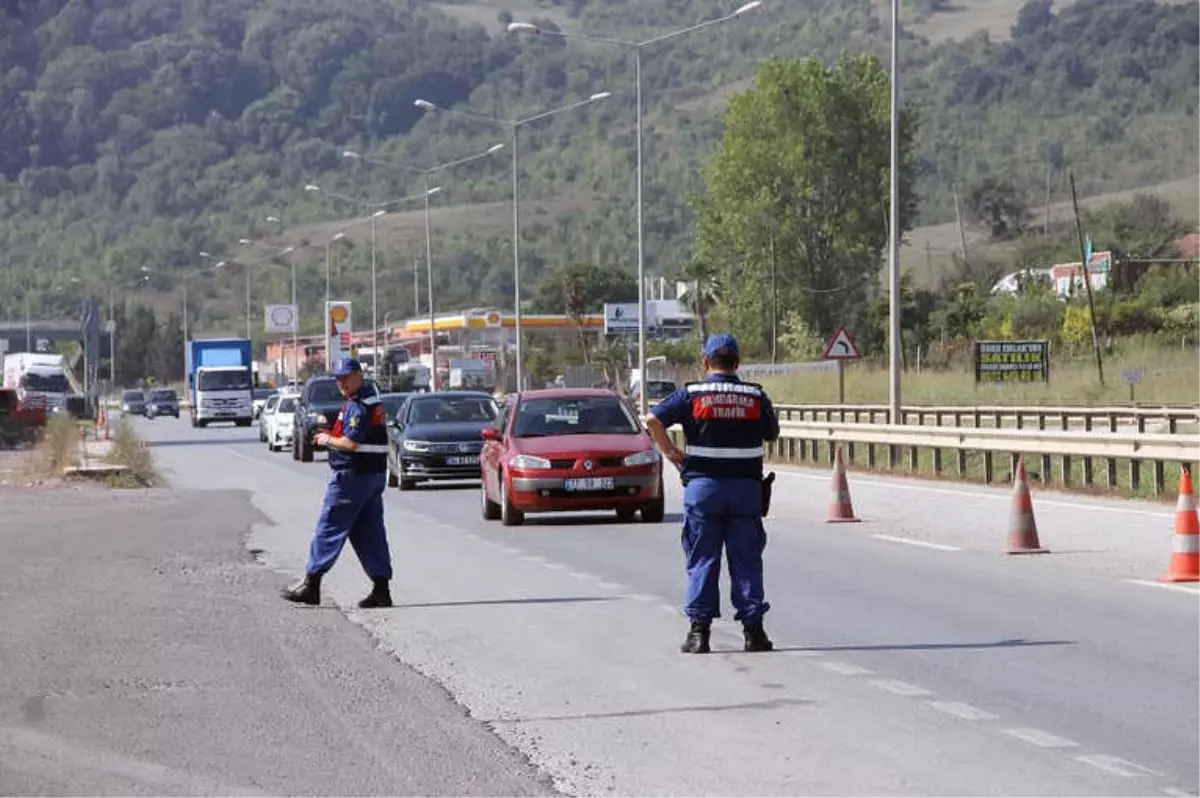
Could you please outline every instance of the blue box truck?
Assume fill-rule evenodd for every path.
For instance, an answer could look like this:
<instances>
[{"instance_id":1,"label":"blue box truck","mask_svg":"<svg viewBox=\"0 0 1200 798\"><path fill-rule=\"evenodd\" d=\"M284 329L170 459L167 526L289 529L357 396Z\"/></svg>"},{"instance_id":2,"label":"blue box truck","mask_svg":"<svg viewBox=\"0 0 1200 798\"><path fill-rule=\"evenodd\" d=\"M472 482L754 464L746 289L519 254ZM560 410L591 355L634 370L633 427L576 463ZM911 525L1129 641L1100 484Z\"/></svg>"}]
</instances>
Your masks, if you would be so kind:
<instances>
[{"instance_id":1,"label":"blue box truck","mask_svg":"<svg viewBox=\"0 0 1200 798\"><path fill-rule=\"evenodd\" d=\"M192 427L204 427L213 422L230 422L243 427L250 426L253 420L253 358L252 343L249 339L223 338L219 339L194 339L188 342L185 351L185 365L187 377L187 392L190 402Z\"/></svg>"}]
</instances>

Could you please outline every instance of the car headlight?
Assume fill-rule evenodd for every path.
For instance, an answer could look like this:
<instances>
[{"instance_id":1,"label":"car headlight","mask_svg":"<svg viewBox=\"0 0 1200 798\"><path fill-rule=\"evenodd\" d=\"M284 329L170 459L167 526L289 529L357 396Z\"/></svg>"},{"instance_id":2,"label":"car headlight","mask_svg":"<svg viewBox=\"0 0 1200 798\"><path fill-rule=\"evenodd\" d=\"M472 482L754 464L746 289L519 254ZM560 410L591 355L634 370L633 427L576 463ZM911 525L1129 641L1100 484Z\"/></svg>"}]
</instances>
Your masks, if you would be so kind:
<instances>
[{"instance_id":1,"label":"car headlight","mask_svg":"<svg viewBox=\"0 0 1200 798\"><path fill-rule=\"evenodd\" d=\"M311 412L306 415L306 419L309 423L321 426L327 425L327 420L323 414L315 412Z\"/></svg>"},{"instance_id":2,"label":"car headlight","mask_svg":"<svg viewBox=\"0 0 1200 798\"><path fill-rule=\"evenodd\" d=\"M405 440L403 443L403 448L407 451L421 453L430 451L430 447L427 442L411 440Z\"/></svg>"},{"instance_id":3,"label":"car headlight","mask_svg":"<svg viewBox=\"0 0 1200 798\"><path fill-rule=\"evenodd\" d=\"M523 469L551 469L551 462L545 458L529 455L515 455L509 462L510 468Z\"/></svg>"},{"instance_id":4,"label":"car headlight","mask_svg":"<svg viewBox=\"0 0 1200 798\"><path fill-rule=\"evenodd\" d=\"M629 455L623 459L624 466L640 466L651 465L659 462L660 456L656 450L646 450Z\"/></svg>"}]
</instances>

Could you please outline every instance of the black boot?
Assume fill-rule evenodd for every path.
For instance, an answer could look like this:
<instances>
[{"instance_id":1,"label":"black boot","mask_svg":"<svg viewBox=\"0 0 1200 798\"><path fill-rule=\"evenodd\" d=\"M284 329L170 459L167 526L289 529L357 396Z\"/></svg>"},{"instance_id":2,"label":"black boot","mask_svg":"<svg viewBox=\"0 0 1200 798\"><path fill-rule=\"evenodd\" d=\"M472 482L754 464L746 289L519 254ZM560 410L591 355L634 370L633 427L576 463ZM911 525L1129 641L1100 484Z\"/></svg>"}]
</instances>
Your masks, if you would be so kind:
<instances>
[{"instance_id":1,"label":"black boot","mask_svg":"<svg viewBox=\"0 0 1200 798\"><path fill-rule=\"evenodd\" d=\"M358 602L358 607L363 608L369 608L392 607L393 603L390 593L389 584L389 580L385 579L374 579L371 592L364 598Z\"/></svg>"},{"instance_id":2,"label":"black boot","mask_svg":"<svg viewBox=\"0 0 1200 798\"><path fill-rule=\"evenodd\" d=\"M309 605L320 605L320 594L321 574L306 574L303 580L282 592L282 596L287 600L292 602Z\"/></svg>"},{"instance_id":3,"label":"black boot","mask_svg":"<svg viewBox=\"0 0 1200 798\"><path fill-rule=\"evenodd\" d=\"M704 622L692 621L688 635L681 647L681 652L699 654L710 653L710 623Z\"/></svg>"},{"instance_id":4,"label":"black boot","mask_svg":"<svg viewBox=\"0 0 1200 798\"><path fill-rule=\"evenodd\" d=\"M765 652L773 650L773 644L767 635L761 621L760 622L744 624L744 651L749 652Z\"/></svg>"}]
</instances>

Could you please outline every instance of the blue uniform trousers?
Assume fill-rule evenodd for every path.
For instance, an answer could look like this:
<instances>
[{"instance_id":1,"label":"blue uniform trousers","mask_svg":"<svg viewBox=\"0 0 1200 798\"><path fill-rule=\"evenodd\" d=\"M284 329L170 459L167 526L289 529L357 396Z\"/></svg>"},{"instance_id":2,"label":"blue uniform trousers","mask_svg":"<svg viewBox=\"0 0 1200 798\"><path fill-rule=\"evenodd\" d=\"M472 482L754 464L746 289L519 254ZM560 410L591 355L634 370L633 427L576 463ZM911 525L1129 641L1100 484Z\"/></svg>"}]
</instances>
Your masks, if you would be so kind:
<instances>
[{"instance_id":1,"label":"blue uniform trousers","mask_svg":"<svg viewBox=\"0 0 1200 798\"><path fill-rule=\"evenodd\" d=\"M383 495L386 485L386 474L358 474L348 470L333 470L331 474L317 525L311 544L307 571L311 574L323 574L333 566L348 538L366 574L372 579L392 579L392 566L384 522Z\"/></svg>"},{"instance_id":2,"label":"blue uniform trousers","mask_svg":"<svg viewBox=\"0 0 1200 798\"><path fill-rule=\"evenodd\" d=\"M766 535L761 516L761 482L754 479L718 479L701 477L690 479L684 491L684 521L682 542L687 564L688 584L685 613L691 621L708 622L720 616L719 580L722 548L726 548L730 578L732 603L736 610L735 619L747 623L758 623L771 606L764 600L762 555L766 545Z\"/></svg>"}]
</instances>

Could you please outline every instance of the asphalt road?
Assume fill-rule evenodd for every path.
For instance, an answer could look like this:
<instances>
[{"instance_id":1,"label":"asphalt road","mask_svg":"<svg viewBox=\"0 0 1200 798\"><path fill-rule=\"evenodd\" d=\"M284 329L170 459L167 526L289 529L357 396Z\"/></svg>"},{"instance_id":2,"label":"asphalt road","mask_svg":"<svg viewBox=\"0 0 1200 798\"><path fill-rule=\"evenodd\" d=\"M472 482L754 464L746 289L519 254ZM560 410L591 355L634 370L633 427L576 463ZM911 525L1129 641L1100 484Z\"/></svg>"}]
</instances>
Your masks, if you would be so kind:
<instances>
[{"instance_id":1,"label":"asphalt road","mask_svg":"<svg viewBox=\"0 0 1200 798\"><path fill-rule=\"evenodd\" d=\"M437 685L399 664L333 608L305 613L275 597L281 578L256 562L242 543L257 515L244 491L197 493L163 491L117 492L88 488L0 488L0 547L0 795L552 795L549 780L464 711Z\"/></svg>"},{"instance_id":2,"label":"asphalt road","mask_svg":"<svg viewBox=\"0 0 1200 798\"><path fill-rule=\"evenodd\" d=\"M767 553L768 627L779 649L772 654L743 655L735 626L721 623L710 657L685 657L676 650L684 632L677 484L672 483L665 524L618 524L609 516L536 518L512 530L480 520L476 486L388 493L388 521L397 574L394 611L353 610L366 582L349 551L328 579L332 601L398 658L440 682L464 706L553 777L558 788L580 794L1196 795L1200 776L1200 602L1195 591L1160 589L1149 584L1165 567L1170 548L1170 508L1057 497L1037 498L1043 541L1057 553L1035 558L1003 557L1004 492L879 478L852 480L862 525L824 525L829 483L820 474L798 471L781 475ZM327 471L323 462L299 464L258 444L256 430L191 429L184 421L136 422L175 484L192 488L244 488L263 517L249 538L266 563L284 572L300 572Z\"/></svg>"}]
</instances>

